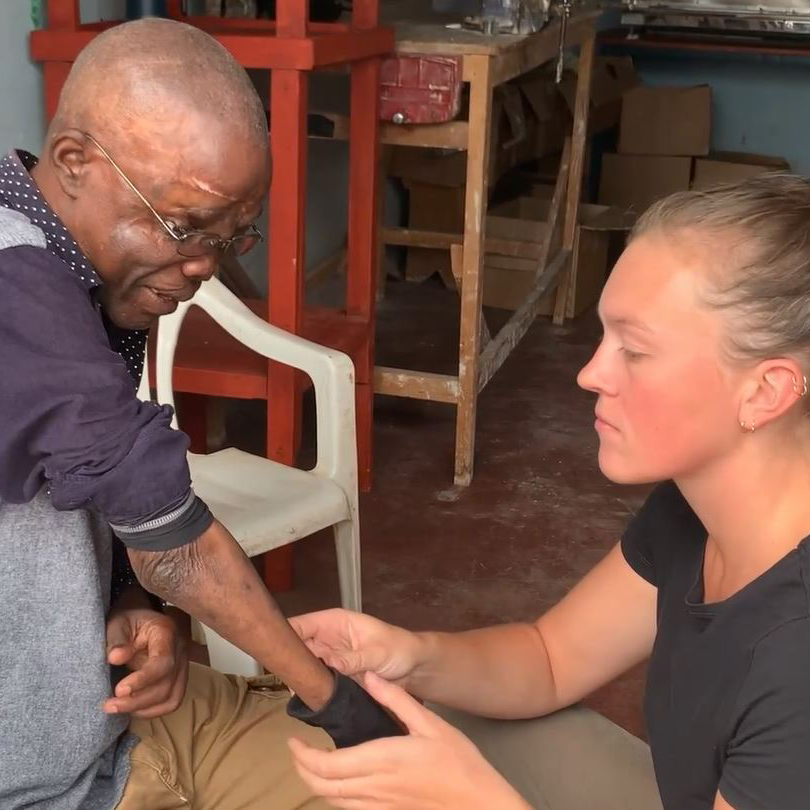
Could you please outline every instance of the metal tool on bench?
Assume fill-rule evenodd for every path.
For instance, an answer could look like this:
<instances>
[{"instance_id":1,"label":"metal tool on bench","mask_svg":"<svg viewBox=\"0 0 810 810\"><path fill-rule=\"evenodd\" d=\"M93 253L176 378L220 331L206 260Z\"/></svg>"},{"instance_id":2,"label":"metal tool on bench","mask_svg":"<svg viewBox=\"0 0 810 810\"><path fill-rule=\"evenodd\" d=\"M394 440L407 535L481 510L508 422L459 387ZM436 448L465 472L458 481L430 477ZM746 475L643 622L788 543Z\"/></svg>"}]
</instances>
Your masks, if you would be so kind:
<instances>
[{"instance_id":1,"label":"metal tool on bench","mask_svg":"<svg viewBox=\"0 0 810 810\"><path fill-rule=\"evenodd\" d=\"M720 34L777 35L797 35L805 37L810 35L810 0L622 0L622 21L623 25L662 29L688 29Z\"/></svg>"},{"instance_id":2,"label":"metal tool on bench","mask_svg":"<svg viewBox=\"0 0 810 810\"><path fill-rule=\"evenodd\" d=\"M482 0L482 8L479 16L465 18L465 27L480 30L486 35L509 34L528 34L541 30L549 21L553 15L559 16L561 22L555 75L558 84L561 80L563 69L564 46L568 20L571 15L575 1L582 4L582 0Z\"/></svg>"},{"instance_id":3,"label":"metal tool on bench","mask_svg":"<svg viewBox=\"0 0 810 810\"><path fill-rule=\"evenodd\" d=\"M559 5L559 12L561 20L558 46L558 50L555 68L555 80L558 85L562 78L564 63L565 42L567 27L567 23L571 13L572 5L572 0L563 0Z\"/></svg>"},{"instance_id":4,"label":"metal tool on bench","mask_svg":"<svg viewBox=\"0 0 810 810\"><path fill-rule=\"evenodd\" d=\"M541 29L548 22L550 6L550 0L482 0L481 23L484 33L491 34L503 33L522 34L532 33Z\"/></svg>"}]
</instances>

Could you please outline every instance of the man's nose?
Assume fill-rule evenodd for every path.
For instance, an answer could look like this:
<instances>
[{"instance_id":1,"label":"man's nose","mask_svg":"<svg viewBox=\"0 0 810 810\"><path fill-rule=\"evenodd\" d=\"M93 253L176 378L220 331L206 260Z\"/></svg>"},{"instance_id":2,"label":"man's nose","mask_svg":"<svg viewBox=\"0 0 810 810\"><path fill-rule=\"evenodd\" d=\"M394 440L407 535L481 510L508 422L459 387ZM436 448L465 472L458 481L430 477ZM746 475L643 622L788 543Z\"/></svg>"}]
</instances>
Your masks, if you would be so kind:
<instances>
[{"instance_id":1,"label":"man's nose","mask_svg":"<svg viewBox=\"0 0 810 810\"><path fill-rule=\"evenodd\" d=\"M181 273L188 279L202 282L211 278L215 271L218 261L217 255L212 254L209 254L198 257L190 258L185 258L181 265Z\"/></svg>"}]
</instances>

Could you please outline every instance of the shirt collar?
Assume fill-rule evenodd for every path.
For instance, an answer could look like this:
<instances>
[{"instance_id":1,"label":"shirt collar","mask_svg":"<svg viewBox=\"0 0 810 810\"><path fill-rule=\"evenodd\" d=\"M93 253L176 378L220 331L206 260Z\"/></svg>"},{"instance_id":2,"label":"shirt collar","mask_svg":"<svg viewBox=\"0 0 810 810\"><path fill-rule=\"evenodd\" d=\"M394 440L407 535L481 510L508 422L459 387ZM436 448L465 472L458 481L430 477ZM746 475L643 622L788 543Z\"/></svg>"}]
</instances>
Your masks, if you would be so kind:
<instances>
[{"instance_id":1,"label":"shirt collar","mask_svg":"<svg viewBox=\"0 0 810 810\"><path fill-rule=\"evenodd\" d=\"M89 290L101 286L102 282L94 267L83 253L60 219L44 198L30 174L38 160L34 155L23 150L13 150L0 161L0 205L17 211L28 217L31 222L42 230L45 235L48 249L65 263L80 279Z\"/></svg>"}]
</instances>

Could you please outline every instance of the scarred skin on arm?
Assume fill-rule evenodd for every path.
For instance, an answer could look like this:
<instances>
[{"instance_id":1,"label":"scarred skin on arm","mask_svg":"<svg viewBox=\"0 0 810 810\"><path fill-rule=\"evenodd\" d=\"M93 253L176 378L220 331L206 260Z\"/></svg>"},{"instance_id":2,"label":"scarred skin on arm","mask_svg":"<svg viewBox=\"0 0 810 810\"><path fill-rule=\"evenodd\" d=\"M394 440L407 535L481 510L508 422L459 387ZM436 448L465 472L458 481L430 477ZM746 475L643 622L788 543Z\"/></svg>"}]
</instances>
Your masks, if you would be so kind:
<instances>
[{"instance_id":1,"label":"scarred skin on arm","mask_svg":"<svg viewBox=\"0 0 810 810\"><path fill-rule=\"evenodd\" d=\"M216 521L198 539L184 546L167 551L128 551L134 572L144 587L197 619L250 655L281 679L313 710L319 710L328 702L333 690L334 682L332 674L324 664L310 652L291 627L256 572L251 562L225 527Z\"/></svg>"}]
</instances>

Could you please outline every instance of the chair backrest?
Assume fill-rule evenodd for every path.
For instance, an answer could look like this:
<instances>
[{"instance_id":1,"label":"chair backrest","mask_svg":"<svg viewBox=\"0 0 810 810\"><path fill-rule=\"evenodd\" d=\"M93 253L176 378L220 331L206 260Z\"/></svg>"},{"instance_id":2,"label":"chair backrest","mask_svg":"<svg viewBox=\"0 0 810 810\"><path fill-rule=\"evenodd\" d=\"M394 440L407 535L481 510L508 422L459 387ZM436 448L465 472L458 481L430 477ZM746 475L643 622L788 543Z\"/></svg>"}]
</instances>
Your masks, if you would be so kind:
<instances>
[{"instance_id":1,"label":"chair backrest","mask_svg":"<svg viewBox=\"0 0 810 810\"><path fill-rule=\"evenodd\" d=\"M181 328L190 306L198 306L235 339L253 351L284 365L304 371L315 384L318 461L313 471L337 480L347 492L356 492L357 482L354 380L354 369L351 359L343 353L318 345L268 324L250 310L215 277L202 284L192 300L180 304L174 313L161 317L157 328L155 361L156 401L174 407L173 378L174 357ZM138 395L140 399L149 400L148 369L146 367ZM177 429L176 416L171 424Z\"/></svg>"},{"instance_id":2,"label":"chair backrest","mask_svg":"<svg viewBox=\"0 0 810 810\"><path fill-rule=\"evenodd\" d=\"M148 351L146 351L144 357L143 370L139 386L136 394L137 398L143 402L151 401L151 392L149 380L149 364Z\"/></svg>"},{"instance_id":3,"label":"chair backrest","mask_svg":"<svg viewBox=\"0 0 810 810\"><path fill-rule=\"evenodd\" d=\"M136 395L138 399L144 402L151 401L170 405L175 409L172 385L172 368L177 335L189 306L188 302L178 306L177 311L171 315L163 316L155 327L158 347L156 357L157 394L153 399L150 382L150 366L148 349L145 354L142 375ZM165 344L170 331L175 331L174 344L170 346L164 346L161 352L161 340ZM178 429L176 413L172 417L172 428ZM161 368L168 363L168 374L161 374ZM168 387L165 383L168 376ZM176 320L176 324L171 321Z\"/></svg>"}]
</instances>

